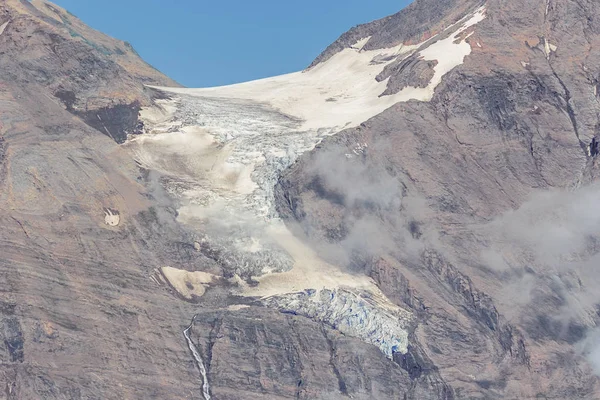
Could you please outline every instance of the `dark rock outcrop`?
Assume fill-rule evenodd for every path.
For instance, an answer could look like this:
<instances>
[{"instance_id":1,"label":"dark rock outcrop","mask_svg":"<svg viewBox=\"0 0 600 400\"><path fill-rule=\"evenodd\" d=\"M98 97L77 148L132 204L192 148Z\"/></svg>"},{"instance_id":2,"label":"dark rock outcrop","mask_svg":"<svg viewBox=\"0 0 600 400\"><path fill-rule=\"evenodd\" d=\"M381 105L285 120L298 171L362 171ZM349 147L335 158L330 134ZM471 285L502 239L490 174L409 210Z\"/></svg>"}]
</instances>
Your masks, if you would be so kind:
<instances>
[{"instance_id":1,"label":"dark rock outcrop","mask_svg":"<svg viewBox=\"0 0 600 400\"><path fill-rule=\"evenodd\" d=\"M434 68L438 63L437 61L426 61L415 56L411 56L401 61L393 63L386 67L382 73L378 75L376 79L380 81L390 78L386 89L381 96L395 94L407 87L413 87L424 88L428 86L435 73Z\"/></svg>"},{"instance_id":2,"label":"dark rock outcrop","mask_svg":"<svg viewBox=\"0 0 600 400\"><path fill-rule=\"evenodd\" d=\"M11 0L0 6L0 25L9 22L0 38L0 66L3 78L23 86L39 86L42 94L54 97L63 104L68 111L81 118L92 127L109 136L120 144L129 135L139 130L137 119L140 106L151 104L151 94L144 86L145 84L177 86L177 84L144 62L127 43L109 37L86 26L74 16L61 8L41 0L35 2Z\"/></svg>"}]
</instances>

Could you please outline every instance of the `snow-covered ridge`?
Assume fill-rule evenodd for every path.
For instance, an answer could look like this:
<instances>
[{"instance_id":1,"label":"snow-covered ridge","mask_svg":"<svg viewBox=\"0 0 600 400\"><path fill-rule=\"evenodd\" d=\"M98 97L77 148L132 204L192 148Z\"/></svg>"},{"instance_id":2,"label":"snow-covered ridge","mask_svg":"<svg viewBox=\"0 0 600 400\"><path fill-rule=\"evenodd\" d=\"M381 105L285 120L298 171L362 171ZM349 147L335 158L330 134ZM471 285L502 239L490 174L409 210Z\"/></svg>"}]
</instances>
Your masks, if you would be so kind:
<instances>
[{"instance_id":1,"label":"snow-covered ridge","mask_svg":"<svg viewBox=\"0 0 600 400\"><path fill-rule=\"evenodd\" d=\"M385 67L399 57L408 56L422 45L406 46L402 44L390 49L366 51L363 48L369 37L338 53L325 62L320 64L309 70L227 86L197 89L161 88L170 92L200 97L239 99L251 100L268 105L284 114L294 117L302 121L302 130L330 128L339 129L356 126L383 111L398 102L413 100L428 101L446 73L462 63L465 57L471 53L471 47L466 41L467 37L459 40L461 34L485 18L484 5L463 20L462 24L448 29L457 29L448 38L435 42L419 53L426 60L438 60L434 77L426 88L407 87L395 95L379 97L385 90L388 80L377 82L375 78ZM387 59L387 64L373 61Z\"/></svg>"},{"instance_id":2,"label":"snow-covered ridge","mask_svg":"<svg viewBox=\"0 0 600 400\"><path fill-rule=\"evenodd\" d=\"M446 73L461 63L471 50L464 32L485 18L485 8L481 7L427 46L400 46L382 51L363 51L365 39L307 71L229 86L203 89L160 88L172 94L172 100L158 100L155 106L143 110L141 116L146 128L146 134L134 137L126 144L143 167L160 172L168 178L167 191L180 201L179 221L198 231L197 248L215 258L229 274L237 275L241 295L263 298L269 306L298 313L335 327L346 334L376 345L389 357L394 352L406 352L407 324L410 314L389 302L370 278L349 273L320 259L306 244L294 237L279 218L275 209L274 188L281 173L295 162L304 152L312 150L322 139L345 128L358 125L396 103L413 99L428 101ZM407 87L395 95L379 97L386 89L387 81L377 82L375 78L394 59L409 57L417 51L426 60L438 60L432 80L426 88ZM259 281L258 286L245 286L243 281L250 278ZM379 300L373 302L365 301L364 292ZM363 151L365 144L356 142L356 151Z\"/></svg>"}]
</instances>

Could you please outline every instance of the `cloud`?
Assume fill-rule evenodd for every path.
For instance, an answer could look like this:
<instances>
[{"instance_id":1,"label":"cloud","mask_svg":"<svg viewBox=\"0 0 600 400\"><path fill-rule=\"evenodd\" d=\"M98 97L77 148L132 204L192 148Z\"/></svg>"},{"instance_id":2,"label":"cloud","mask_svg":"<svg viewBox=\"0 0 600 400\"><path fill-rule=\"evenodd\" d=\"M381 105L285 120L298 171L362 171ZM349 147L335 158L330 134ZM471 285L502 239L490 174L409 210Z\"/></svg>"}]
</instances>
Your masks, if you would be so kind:
<instances>
[{"instance_id":1,"label":"cloud","mask_svg":"<svg viewBox=\"0 0 600 400\"><path fill-rule=\"evenodd\" d=\"M595 185L572 191L558 190L537 193L517 210L506 213L498 218L488 226L490 232L495 233L496 241L509 245L528 254L539 264L558 269L565 268L571 268L574 262L584 260L599 250L600 226L600 187Z\"/></svg>"},{"instance_id":2,"label":"cloud","mask_svg":"<svg viewBox=\"0 0 600 400\"><path fill-rule=\"evenodd\" d=\"M507 318L519 318L530 335L536 339L548 339L577 343L581 354L585 355L596 373L600 375L600 328L597 328L600 293L597 289L600 284L600 186L593 185L575 190L552 190L535 194L518 209L506 213L480 229L479 234L486 237L489 248L482 250L480 254L480 262L504 280L500 298L510 311Z\"/></svg>"},{"instance_id":3,"label":"cloud","mask_svg":"<svg viewBox=\"0 0 600 400\"><path fill-rule=\"evenodd\" d=\"M320 210L315 213L309 211L307 220L301 222L312 246L318 249L320 255L336 265L347 266L354 270L359 270L374 257L386 254L401 253L403 258L418 260L423 250L426 239L431 242L437 241L437 233L429 230L419 222L430 211L424 198L408 193L400 175L383 167L377 162L368 157L363 157L365 153L378 151L363 142L348 146L343 145L316 153L305 168L303 173L307 180L307 189L312 190L318 198Z\"/></svg>"},{"instance_id":4,"label":"cloud","mask_svg":"<svg viewBox=\"0 0 600 400\"><path fill-rule=\"evenodd\" d=\"M351 152L345 153L344 149L339 149L318 153L306 172L313 175L316 179L314 182L315 186L322 186L313 189L324 189L330 194L339 196L338 201L342 202L347 206L354 206L377 207L383 209L398 209L402 198L403 186L399 179L377 165L365 162L361 155L369 149L363 144L358 146L359 150L345 150Z\"/></svg>"},{"instance_id":5,"label":"cloud","mask_svg":"<svg viewBox=\"0 0 600 400\"><path fill-rule=\"evenodd\" d=\"M600 376L600 328L595 328L589 330L584 340L578 344L578 352L586 357L587 360L596 375Z\"/></svg>"}]
</instances>

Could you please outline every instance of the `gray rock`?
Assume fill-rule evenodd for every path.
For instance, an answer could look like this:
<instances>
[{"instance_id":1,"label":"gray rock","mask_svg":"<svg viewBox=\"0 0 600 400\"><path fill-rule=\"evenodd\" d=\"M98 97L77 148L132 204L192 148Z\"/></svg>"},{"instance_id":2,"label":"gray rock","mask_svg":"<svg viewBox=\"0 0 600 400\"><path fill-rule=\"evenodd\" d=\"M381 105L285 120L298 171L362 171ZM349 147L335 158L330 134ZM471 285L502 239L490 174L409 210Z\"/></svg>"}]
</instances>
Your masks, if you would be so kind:
<instances>
[{"instance_id":1,"label":"gray rock","mask_svg":"<svg viewBox=\"0 0 600 400\"><path fill-rule=\"evenodd\" d=\"M407 87L417 87L424 88L428 86L435 73L434 67L439 63L434 60L424 60L416 56L412 56L393 63L386 67L382 73L378 75L376 79L380 81L390 78L386 89L381 96L395 94Z\"/></svg>"},{"instance_id":2,"label":"gray rock","mask_svg":"<svg viewBox=\"0 0 600 400\"><path fill-rule=\"evenodd\" d=\"M483 3L479 0L421 0L414 2L401 11L391 16L354 27L325 49L311 64L309 68L327 60L340 51L353 45L360 40L367 37L371 37L364 47L365 50L375 50L393 47L401 43L408 44L416 44L428 39L463 18L463 17Z\"/></svg>"},{"instance_id":3,"label":"gray rock","mask_svg":"<svg viewBox=\"0 0 600 400\"><path fill-rule=\"evenodd\" d=\"M515 255L515 248L508 246L502 254L512 260L507 270L496 270L482 256L489 248L500 245L481 228L526 203L532 194L541 189L570 190L598 179L598 161L594 146L600 109L597 97L599 26L597 1L576 3L566 0L545 2L531 1L521 2L487 1L487 15L468 40L473 50L464 63L445 76L430 103L413 101L396 105L361 125L325 140L314 152L307 154L280 178L276 196L281 215L302 228L304 233L326 257L328 246L317 246L320 242L346 249L347 238L359 235L357 221L374 220L381 237L393 240L393 244L348 253L347 267L370 274L387 296L398 304L411 307L420 320L414 336L458 398L523 398L539 396L557 396L563 398L593 398L599 395L598 381L577 349L589 328L598 322L593 307L586 308L585 317L554 318L558 308L566 307L567 288L560 304L551 283L556 280L555 271L536 258ZM392 210L387 202L356 203L348 195L354 187L375 186L374 180L392 182L391 186L401 188L402 206ZM365 48L378 48L408 38L382 24ZM403 88L408 68L415 60L394 62L382 77ZM517 302L508 282L526 282L527 276L534 276L534 295L523 304ZM328 181L326 172L312 167L329 163L339 171L339 181ZM362 157L343 158L358 142L369 145ZM409 355L399 361L410 370L417 358ZM582 282L582 273L572 272L571 280ZM389 195L385 190L372 193L372 199ZM351 172L359 169L374 172L360 176ZM439 21L453 21L446 13ZM316 62L326 59L332 53L326 52ZM414 2L415 7L425 6L426 2ZM402 12L396 18L406 18Z\"/></svg>"},{"instance_id":4,"label":"gray rock","mask_svg":"<svg viewBox=\"0 0 600 400\"><path fill-rule=\"evenodd\" d=\"M258 398L281 399L287 398L310 399L339 399L344 398L367 399L452 399L452 392L444 385L436 371L411 378L408 372L386 358L376 347L368 345L358 340L346 337L335 331L302 317L275 313L262 308L253 307L234 312L204 312L197 315L191 330L191 336L207 366L210 391L212 397L220 399L245 399Z\"/></svg>"}]
</instances>

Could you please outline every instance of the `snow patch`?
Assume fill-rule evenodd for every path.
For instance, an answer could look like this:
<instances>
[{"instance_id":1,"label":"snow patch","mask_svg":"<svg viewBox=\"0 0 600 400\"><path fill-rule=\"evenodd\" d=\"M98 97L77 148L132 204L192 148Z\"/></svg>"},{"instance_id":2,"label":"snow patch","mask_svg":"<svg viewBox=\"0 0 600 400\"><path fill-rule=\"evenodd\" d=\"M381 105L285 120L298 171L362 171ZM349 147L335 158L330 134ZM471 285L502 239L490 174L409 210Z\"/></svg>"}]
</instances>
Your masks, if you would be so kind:
<instances>
[{"instance_id":1,"label":"snow patch","mask_svg":"<svg viewBox=\"0 0 600 400\"><path fill-rule=\"evenodd\" d=\"M10 22L11 21L8 21L6 22L1 25L0 26L0 35L2 35L4 33Z\"/></svg>"},{"instance_id":2,"label":"snow patch","mask_svg":"<svg viewBox=\"0 0 600 400\"><path fill-rule=\"evenodd\" d=\"M386 64L370 64L376 56L395 58L417 48L417 46L400 46L387 50L383 56L379 52L361 51L357 48L345 49L326 62L320 64L309 70L230 86L201 89L164 89L171 92L190 95L198 97L206 97L250 100L267 105L283 114L302 121L301 130L314 130L326 128L333 130L356 126L401 100L408 100L420 96L407 91L401 96L378 97L386 88L387 81L377 82L375 78Z\"/></svg>"},{"instance_id":3,"label":"snow patch","mask_svg":"<svg viewBox=\"0 0 600 400\"><path fill-rule=\"evenodd\" d=\"M443 76L459 65L463 63L466 56L470 54L472 50L471 46L466 40L470 35L461 41L456 43L459 38L466 30L480 22L485 18L485 7L481 7L452 35L445 39L437 41L420 53L424 60L435 61L439 61L434 68L435 73L427 88L423 89L426 94L426 99L429 100L432 98L435 88L441 83Z\"/></svg>"},{"instance_id":4,"label":"snow patch","mask_svg":"<svg viewBox=\"0 0 600 400\"><path fill-rule=\"evenodd\" d=\"M544 37L543 40L543 50L545 55L547 59L549 59L552 53L557 51L558 47L555 45L550 43L547 38Z\"/></svg>"},{"instance_id":5,"label":"snow patch","mask_svg":"<svg viewBox=\"0 0 600 400\"><path fill-rule=\"evenodd\" d=\"M194 296L199 297L203 296L208 286L209 286L215 277L211 274L199 271L191 272L170 267L161 267L161 273L168 282L180 295L189 300L192 300Z\"/></svg>"},{"instance_id":6,"label":"snow patch","mask_svg":"<svg viewBox=\"0 0 600 400\"><path fill-rule=\"evenodd\" d=\"M109 209L105 209L105 224L109 226L114 227L118 226L120 223L120 214L116 211Z\"/></svg>"},{"instance_id":7,"label":"snow patch","mask_svg":"<svg viewBox=\"0 0 600 400\"><path fill-rule=\"evenodd\" d=\"M481 7L469 16L453 35L443 40L437 41L420 53L427 60L437 60L438 64L435 68L435 76L427 88L408 87L394 95L378 97L386 90L387 80L377 82L375 78L385 66L401 56L407 56L421 45L407 46L401 44L390 49L367 51L362 49L370 37L364 38L353 46L338 53L325 62L305 71L227 86L197 89L177 88L159 88L168 92L200 97L236 99L245 99L268 105L282 113L302 121L301 130L311 130L327 128L334 130L355 126L376 115L398 102L413 100L429 101L444 75L463 62L465 57L471 53L471 47L464 38L458 43L454 43L464 31L485 19L485 7ZM371 63L375 59L389 59L388 63Z\"/></svg>"}]
</instances>

